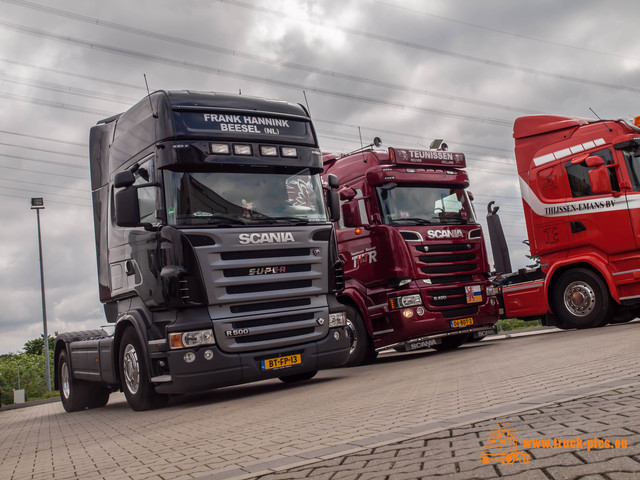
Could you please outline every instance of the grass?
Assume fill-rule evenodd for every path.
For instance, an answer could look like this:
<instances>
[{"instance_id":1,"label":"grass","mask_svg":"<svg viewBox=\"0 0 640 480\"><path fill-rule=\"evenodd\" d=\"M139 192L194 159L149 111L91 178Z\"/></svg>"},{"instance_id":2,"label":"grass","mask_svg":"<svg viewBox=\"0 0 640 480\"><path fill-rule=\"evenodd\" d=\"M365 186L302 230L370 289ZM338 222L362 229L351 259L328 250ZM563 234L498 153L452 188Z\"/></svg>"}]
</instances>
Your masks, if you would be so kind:
<instances>
[{"instance_id":1,"label":"grass","mask_svg":"<svg viewBox=\"0 0 640 480\"><path fill-rule=\"evenodd\" d=\"M497 326L499 332L517 330L525 329L530 328L535 328L543 325L540 320L528 321L523 320L516 318L511 318L509 319L503 319L498 321Z\"/></svg>"}]
</instances>

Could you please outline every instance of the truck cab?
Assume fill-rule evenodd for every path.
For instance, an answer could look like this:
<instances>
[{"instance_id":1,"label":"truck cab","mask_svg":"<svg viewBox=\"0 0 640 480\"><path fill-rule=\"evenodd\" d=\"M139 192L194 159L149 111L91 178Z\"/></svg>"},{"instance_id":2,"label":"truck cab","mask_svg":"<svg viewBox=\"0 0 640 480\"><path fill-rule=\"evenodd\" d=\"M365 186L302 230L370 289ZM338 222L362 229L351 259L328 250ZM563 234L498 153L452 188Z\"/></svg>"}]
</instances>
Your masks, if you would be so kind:
<instances>
[{"instance_id":1,"label":"truck cab","mask_svg":"<svg viewBox=\"0 0 640 480\"><path fill-rule=\"evenodd\" d=\"M339 178L342 215L337 225L338 248L344 268L346 289L339 297L348 307L347 320L353 343L348 365L356 365L372 360L379 351L390 348L407 351L430 347L440 350L455 348L465 342L493 332L498 310L496 297L487 296L488 266L482 230L477 221L467 189L469 183L464 154L438 150L420 150L395 148L383 149L373 146L344 156L324 154L325 175L333 174Z\"/></svg>"},{"instance_id":2,"label":"truck cab","mask_svg":"<svg viewBox=\"0 0 640 480\"><path fill-rule=\"evenodd\" d=\"M546 322L564 328L589 328L632 319L640 312L640 202L640 128L623 120L593 120L551 115L537 115L518 118L514 124L515 154L531 255L541 258L538 272L522 272L503 276L498 279L503 295L505 315L523 318L544 318Z\"/></svg>"},{"instance_id":3,"label":"truck cab","mask_svg":"<svg viewBox=\"0 0 640 480\"><path fill-rule=\"evenodd\" d=\"M105 405L110 391L122 389L133 410L145 410L164 402L169 396L271 378L290 382L311 379L319 369L340 366L346 361L350 344L344 329L347 315L335 296L343 286L332 220L340 217L334 178L326 188L321 184L322 160L313 125L304 106L281 101L233 95L185 91L157 91L123 113L101 121L90 130L90 160L99 289L109 330L61 333L56 342L56 377L64 407L70 411Z\"/></svg>"}]
</instances>

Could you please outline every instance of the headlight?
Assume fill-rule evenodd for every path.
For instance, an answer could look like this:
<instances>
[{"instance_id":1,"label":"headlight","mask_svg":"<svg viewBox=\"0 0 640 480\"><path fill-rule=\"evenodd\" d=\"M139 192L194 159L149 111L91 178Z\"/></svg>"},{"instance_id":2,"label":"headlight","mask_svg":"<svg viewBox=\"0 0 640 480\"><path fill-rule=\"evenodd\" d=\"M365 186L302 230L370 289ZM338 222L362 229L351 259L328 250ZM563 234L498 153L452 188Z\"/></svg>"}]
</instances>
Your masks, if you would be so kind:
<instances>
[{"instance_id":1,"label":"headlight","mask_svg":"<svg viewBox=\"0 0 640 480\"><path fill-rule=\"evenodd\" d=\"M329 327L335 327L346 326L346 312L340 312L338 313L333 313L329 314Z\"/></svg>"},{"instance_id":2,"label":"headlight","mask_svg":"<svg viewBox=\"0 0 640 480\"><path fill-rule=\"evenodd\" d=\"M206 329L208 330L191 331L187 332L173 333L169 334L170 349L187 348L191 348L206 345L212 345L216 344L212 329Z\"/></svg>"},{"instance_id":3,"label":"headlight","mask_svg":"<svg viewBox=\"0 0 640 480\"><path fill-rule=\"evenodd\" d=\"M408 295L396 297L391 297L389 300L389 304L391 309L396 309L415 306L422 305L422 300L420 294L415 294L411 295Z\"/></svg>"}]
</instances>

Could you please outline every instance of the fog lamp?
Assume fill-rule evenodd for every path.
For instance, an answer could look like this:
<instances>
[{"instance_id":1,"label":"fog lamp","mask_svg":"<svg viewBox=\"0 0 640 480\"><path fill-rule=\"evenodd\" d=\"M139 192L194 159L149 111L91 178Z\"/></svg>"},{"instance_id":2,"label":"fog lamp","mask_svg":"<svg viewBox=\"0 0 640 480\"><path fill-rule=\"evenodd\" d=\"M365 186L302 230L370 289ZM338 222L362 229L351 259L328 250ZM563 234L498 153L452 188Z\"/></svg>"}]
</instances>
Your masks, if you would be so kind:
<instances>
[{"instance_id":1,"label":"fog lamp","mask_svg":"<svg viewBox=\"0 0 640 480\"><path fill-rule=\"evenodd\" d=\"M408 319L413 317L414 313L412 309L408 308L405 308L407 309L402 310L402 315L403 317Z\"/></svg>"},{"instance_id":2,"label":"fog lamp","mask_svg":"<svg viewBox=\"0 0 640 480\"><path fill-rule=\"evenodd\" d=\"M339 312L337 313L330 313L329 316L329 327L337 327L346 326L346 312Z\"/></svg>"}]
</instances>

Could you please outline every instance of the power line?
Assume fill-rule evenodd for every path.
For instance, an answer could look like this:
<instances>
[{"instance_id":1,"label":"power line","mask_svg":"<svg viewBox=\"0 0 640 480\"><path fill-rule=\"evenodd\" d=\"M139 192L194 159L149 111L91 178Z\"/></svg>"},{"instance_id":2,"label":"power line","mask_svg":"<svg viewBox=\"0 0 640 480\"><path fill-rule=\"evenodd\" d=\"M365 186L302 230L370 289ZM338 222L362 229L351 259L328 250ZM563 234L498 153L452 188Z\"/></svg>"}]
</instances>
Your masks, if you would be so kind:
<instances>
[{"instance_id":1,"label":"power line","mask_svg":"<svg viewBox=\"0 0 640 480\"><path fill-rule=\"evenodd\" d=\"M69 198L81 200L86 199L85 197L80 197L69 195L65 195L48 192L37 192L46 195L51 195ZM25 189L10 187L6 187L2 186L1 188L12 190L22 191L27 192L34 192L34 190L30 189Z\"/></svg>"},{"instance_id":2,"label":"power line","mask_svg":"<svg viewBox=\"0 0 640 480\"><path fill-rule=\"evenodd\" d=\"M68 36L54 34L40 30L7 22L0 21L0 25L27 34L59 41L113 54L126 56L207 73L274 85L299 91L303 90L323 95L344 98L349 100L392 107L424 113L504 126L511 126L511 121L439 109L418 106L411 104L404 104L376 98L367 97L303 85L299 83L264 78L263 76L245 74L184 61L174 60L168 58L107 45L90 42ZM69 106L55 102L33 99L4 93L0 93L0 97L10 98L50 106L73 109L86 113L94 113L98 115L98 111L81 107Z\"/></svg>"},{"instance_id":3,"label":"power line","mask_svg":"<svg viewBox=\"0 0 640 480\"><path fill-rule=\"evenodd\" d=\"M486 107L533 114L541 112L529 109L473 99L460 96L430 91L393 83L329 70L297 63L262 56L168 35L86 16L75 13L22 0L0 0L9 3L82 22L100 26L171 43L221 54L282 67L355 82L394 90L473 104Z\"/></svg>"},{"instance_id":4,"label":"power line","mask_svg":"<svg viewBox=\"0 0 640 480\"><path fill-rule=\"evenodd\" d=\"M49 172L44 172L36 170L27 169L15 167L0 165L0 168L8 169L27 172L40 174L45 175L50 175L82 180L89 181L88 177L84 176L83 177L68 175Z\"/></svg>"},{"instance_id":5,"label":"power line","mask_svg":"<svg viewBox=\"0 0 640 480\"><path fill-rule=\"evenodd\" d=\"M88 193L88 189L80 189L69 187L55 185L24 181L12 179L4 178L0 177L0 181L7 181L25 184L28 184L47 187L58 188L65 190L71 190ZM4 188L12 188L10 187L1 187ZM78 197L72 197L75 198L80 198Z\"/></svg>"},{"instance_id":6,"label":"power line","mask_svg":"<svg viewBox=\"0 0 640 480\"><path fill-rule=\"evenodd\" d=\"M21 66L46 72L64 75L69 75L86 80L89 80L103 83L114 86L130 88L146 92L146 88L143 86L135 85L97 77L76 73L72 73L61 70L27 63L4 58L0 58L0 61L13 65Z\"/></svg>"},{"instance_id":7,"label":"power line","mask_svg":"<svg viewBox=\"0 0 640 480\"><path fill-rule=\"evenodd\" d=\"M68 205L82 207L91 207L91 205L77 204L75 203L63 202L55 200L51 200L47 198L47 203L52 203ZM29 196L13 195L4 193L0 193L0 196L12 197L15 198L24 199L28 199L31 197ZM49 195L45 193L44 195ZM0 188L4 188L5 187L0 187ZM37 192L40 193L42 192Z\"/></svg>"},{"instance_id":8,"label":"power line","mask_svg":"<svg viewBox=\"0 0 640 480\"><path fill-rule=\"evenodd\" d=\"M26 102L49 107L60 108L88 114L104 116L109 114L102 111L94 109L64 103L41 99L37 99L32 97L28 97L2 92L0 92L0 98L4 98Z\"/></svg>"},{"instance_id":9,"label":"power line","mask_svg":"<svg viewBox=\"0 0 640 480\"><path fill-rule=\"evenodd\" d=\"M69 93L74 95L128 104L135 103L139 100L137 99L112 94L110 95L105 95L101 93L94 92L74 87L58 85L50 82L28 79L0 73L0 78L4 79L7 82L13 83L21 85L32 86L57 92L64 93Z\"/></svg>"},{"instance_id":10,"label":"power line","mask_svg":"<svg viewBox=\"0 0 640 480\"><path fill-rule=\"evenodd\" d=\"M24 145L0 142L0 146L4 146L20 148L30 150L44 152L49 154L54 153L52 154L64 155L70 157L74 157L84 159L87 157L79 154L73 154L65 152L58 151L47 149L40 148Z\"/></svg>"},{"instance_id":11,"label":"power line","mask_svg":"<svg viewBox=\"0 0 640 480\"><path fill-rule=\"evenodd\" d=\"M412 42L368 32L366 32L317 19L303 19L305 23L327 27L353 35L390 44L450 57L481 64L487 66L497 67L555 79L625 91L640 92L640 88L614 84L592 80L535 69L470 55L453 52ZM293 18L298 21L302 20L283 11L251 4L237 0L218 0L219 2L283 18Z\"/></svg>"},{"instance_id":12,"label":"power line","mask_svg":"<svg viewBox=\"0 0 640 480\"><path fill-rule=\"evenodd\" d=\"M0 130L0 133L18 136L31 138L32 139L36 139L43 140L60 143L77 146L85 148L88 148L88 144L84 143L79 143L68 141L53 138L49 137L44 137L28 134L22 133L3 130Z\"/></svg>"},{"instance_id":13,"label":"power line","mask_svg":"<svg viewBox=\"0 0 640 480\"><path fill-rule=\"evenodd\" d=\"M476 24L434 14L414 9L393 3L380 0L375 0L381 4L409 12L412 14L418 14L446 21L476 28L518 38L529 40L555 46L582 51L586 52L628 60L633 60L638 61L638 58L626 56L614 53L590 49L575 45L571 45L530 36L499 29Z\"/></svg>"},{"instance_id":14,"label":"power line","mask_svg":"<svg viewBox=\"0 0 640 480\"><path fill-rule=\"evenodd\" d=\"M53 165L65 167L78 168L86 170L90 167L86 166L77 165L61 162L46 160L35 159L31 158L8 154L0 153L0 157L15 158L15 159L24 160L41 163L49 165Z\"/></svg>"}]
</instances>

